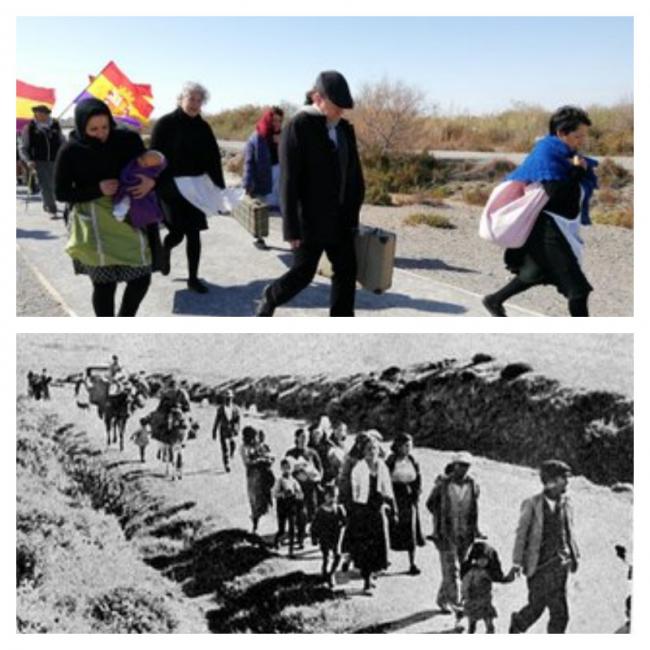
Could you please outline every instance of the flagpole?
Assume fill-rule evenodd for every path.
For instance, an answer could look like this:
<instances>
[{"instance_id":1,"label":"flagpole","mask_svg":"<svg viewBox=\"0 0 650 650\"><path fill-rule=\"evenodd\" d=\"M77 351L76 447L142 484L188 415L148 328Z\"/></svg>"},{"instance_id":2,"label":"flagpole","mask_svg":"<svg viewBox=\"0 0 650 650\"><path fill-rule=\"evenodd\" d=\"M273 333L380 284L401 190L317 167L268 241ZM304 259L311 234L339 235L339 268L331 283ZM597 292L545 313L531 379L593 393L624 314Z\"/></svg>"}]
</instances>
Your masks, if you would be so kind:
<instances>
[{"instance_id":1,"label":"flagpole","mask_svg":"<svg viewBox=\"0 0 650 650\"><path fill-rule=\"evenodd\" d=\"M56 119L61 120L63 116L75 103L78 97L90 87L97 77L99 77L104 71L113 61L109 61L109 63L104 66L101 70L86 86L81 93L77 94L77 95L66 107L59 115Z\"/></svg>"}]
</instances>

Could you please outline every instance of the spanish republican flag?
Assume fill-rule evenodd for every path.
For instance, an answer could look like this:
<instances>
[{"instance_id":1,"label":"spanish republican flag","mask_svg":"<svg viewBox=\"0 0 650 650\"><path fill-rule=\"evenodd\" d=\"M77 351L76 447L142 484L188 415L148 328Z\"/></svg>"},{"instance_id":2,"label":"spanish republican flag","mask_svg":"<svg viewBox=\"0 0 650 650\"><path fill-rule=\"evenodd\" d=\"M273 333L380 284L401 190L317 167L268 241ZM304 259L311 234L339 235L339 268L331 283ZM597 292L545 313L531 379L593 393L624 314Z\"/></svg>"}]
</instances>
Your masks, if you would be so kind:
<instances>
[{"instance_id":1,"label":"spanish republican flag","mask_svg":"<svg viewBox=\"0 0 650 650\"><path fill-rule=\"evenodd\" d=\"M114 117L119 120L140 128L148 122L150 115L154 108L151 102L152 95L151 86L143 84L134 84L111 60L97 76L91 78L90 84L82 94L78 97L77 101L89 97L94 97L103 101L108 105Z\"/></svg>"},{"instance_id":2,"label":"spanish republican flag","mask_svg":"<svg viewBox=\"0 0 650 650\"><path fill-rule=\"evenodd\" d=\"M55 90L31 85L16 79L16 127L17 131L21 131L25 124L33 118L32 107L38 105L47 105L51 110L55 103Z\"/></svg>"}]
</instances>

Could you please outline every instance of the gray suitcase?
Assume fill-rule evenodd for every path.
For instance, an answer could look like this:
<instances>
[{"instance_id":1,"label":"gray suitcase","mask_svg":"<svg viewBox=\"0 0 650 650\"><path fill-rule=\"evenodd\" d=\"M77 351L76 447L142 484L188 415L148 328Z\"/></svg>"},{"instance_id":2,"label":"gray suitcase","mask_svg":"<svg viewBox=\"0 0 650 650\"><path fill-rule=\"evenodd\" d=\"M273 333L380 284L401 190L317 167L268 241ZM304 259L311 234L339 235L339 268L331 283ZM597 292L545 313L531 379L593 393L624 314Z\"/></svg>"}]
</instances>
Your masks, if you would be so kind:
<instances>
[{"instance_id":1,"label":"gray suitcase","mask_svg":"<svg viewBox=\"0 0 650 650\"><path fill-rule=\"evenodd\" d=\"M379 228L375 228L367 226L360 226L355 241L355 245L357 260L357 281L363 288L378 294L391 288L396 246L396 237L395 233ZM319 263L318 273L326 277L332 277L332 267L327 257L324 253Z\"/></svg>"},{"instance_id":2,"label":"gray suitcase","mask_svg":"<svg viewBox=\"0 0 650 650\"><path fill-rule=\"evenodd\" d=\"M233 210L232 215L250 234L257 238L263 238L269 236L269 212L268 207L264 202L259 199L245 195Z\"/></svg>"}]
</instances>

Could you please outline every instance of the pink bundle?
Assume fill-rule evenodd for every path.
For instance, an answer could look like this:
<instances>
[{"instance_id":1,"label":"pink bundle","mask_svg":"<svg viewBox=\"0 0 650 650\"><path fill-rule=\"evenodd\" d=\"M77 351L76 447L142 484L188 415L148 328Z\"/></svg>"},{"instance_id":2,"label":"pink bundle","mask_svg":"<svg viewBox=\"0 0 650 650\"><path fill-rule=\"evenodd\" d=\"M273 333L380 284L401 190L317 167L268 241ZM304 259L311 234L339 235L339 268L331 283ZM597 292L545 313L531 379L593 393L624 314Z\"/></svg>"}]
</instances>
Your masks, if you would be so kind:
<instances>
[{"instance_id":1,"label":"pink bundle","mask_svg":"<svg viewBox=\"0 0 650 650\"><path fill-rule=\"evenodd\" d=\"M525 244L538 216L549 199L541 183L537 182L527 184L520 181L504 181L495 188L491 194L480 218L479 231L480 237L505 248L520 248Z\"/></svg>"}]
</instances>

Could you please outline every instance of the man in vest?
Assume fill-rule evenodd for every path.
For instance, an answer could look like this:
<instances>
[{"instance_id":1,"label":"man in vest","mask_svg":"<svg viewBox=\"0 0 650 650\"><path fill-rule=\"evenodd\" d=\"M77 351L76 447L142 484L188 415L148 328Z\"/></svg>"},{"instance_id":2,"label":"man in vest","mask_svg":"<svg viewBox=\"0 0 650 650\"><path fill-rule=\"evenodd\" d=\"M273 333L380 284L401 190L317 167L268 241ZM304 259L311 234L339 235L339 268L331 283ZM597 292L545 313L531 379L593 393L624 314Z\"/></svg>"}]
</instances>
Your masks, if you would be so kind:
<instances>
[{"instance_id":1,"label":"man in vest","mask_svg":"<svg viewBox=\"0 0 650 650\"><path fill-rule=\"evenodd\" d=\"M234 455L235 451L235 438L239 432L241 418L239 408L233 403L234 395L233 390L229 390L225 393L223 403L218 406L212 432L212 439L216 440L218 430L221 448L223 464L226 472L230 472L230 461Z\"/></svg>"},{"instance_id":2,"label":"man in vest","mask_svg":"<svg viewBox=\"0 0 650 650\"><path fill-rule=\"evenodd\" d=\"M569 466L558 460L547 460L540 467L540 475L543 486L543 492L523 501L513 553L513 568L517 574L523 572L527 579L528 591L528 604L520 610L512 614L509 633L523 633L535 623L548 607L549 612L548 633L565 633L569 618L566 589L568 574L577 570L579 554L574 534L572 506L565 494L571 472Z\"/></svg>"},{"instance_id":3,"label":"man in vest","mask_svg":"<svg viewBox=\"0 0 650 650\"><path fill-rule=\"evenodd\" d=\"M64 142L59 122L51 118L51 109L45 105L37 105L32 108L34 118L23 129L21 136L20 156L30 169L36 172L41 191L44 211L51 214L52 218L56 217L57 209L54 192L53 176L54 172L54 162L58 151Z\"/></svg>"}]
</instances>

